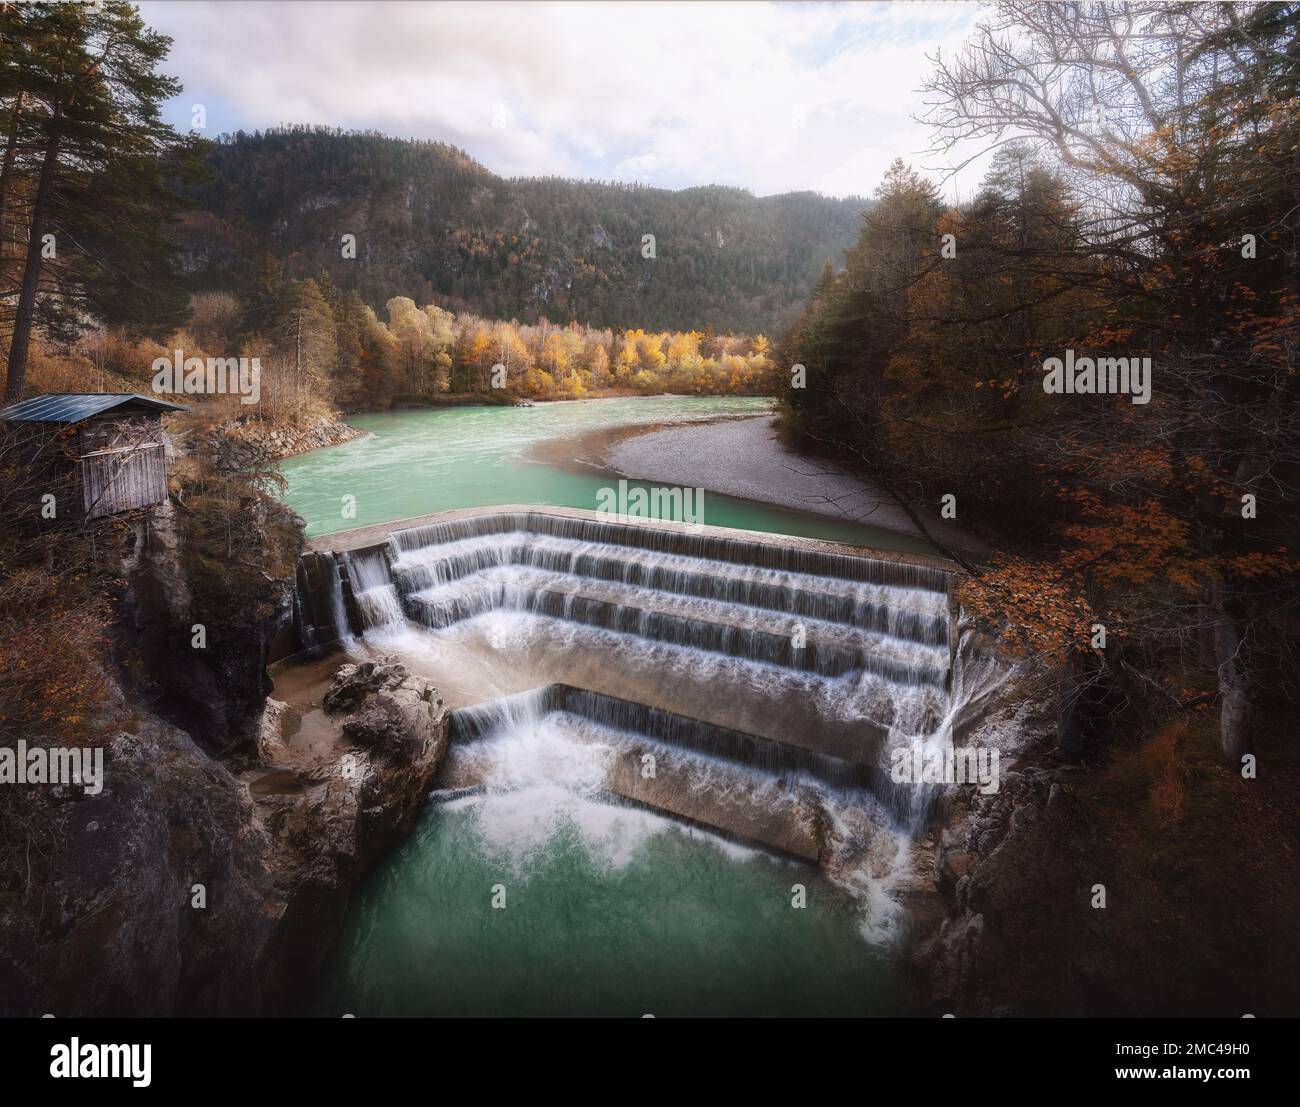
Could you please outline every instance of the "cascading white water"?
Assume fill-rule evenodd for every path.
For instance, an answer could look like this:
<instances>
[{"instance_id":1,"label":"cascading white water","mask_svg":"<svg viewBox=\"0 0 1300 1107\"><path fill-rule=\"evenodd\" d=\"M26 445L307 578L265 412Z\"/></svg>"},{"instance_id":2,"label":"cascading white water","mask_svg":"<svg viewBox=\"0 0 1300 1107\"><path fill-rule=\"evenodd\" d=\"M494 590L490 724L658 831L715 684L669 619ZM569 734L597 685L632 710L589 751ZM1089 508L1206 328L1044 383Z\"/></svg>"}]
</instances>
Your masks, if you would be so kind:
<instances>
[{"instance_id":1,"label":"cascading white water","mask_svg":"<svg viewBox=\"0 0 1300 1107\"><path fill-rule=\"evenodd\" d=\"M932 646L946 645L946 609L941 591L823 576L811 579L808 574L746 565L741 576L735 564L647 549L630 556L626 547L580 540L551 538L521 531L451 540L407 549L390 539L390 556L406 590L430 606L482 594L481 581L494 579L493 571L510 566L533 568L556 578L567 575L588 583L613 582L640 589L782 611L807 618L851 625Z\"/></svg>"},{"instance_id":2,"label":"cascading white water","mask_svg":"<svg viewBox=\"0 0 1300 1107\"><path fill-rule=\"evenodd\" d=\"M906 863L911 798L880 787L880 774L823 756L807 754L632 703L562 686L554 685L454 712L452 723L458 785L485 785L489 798L520 788L528 816L512 810L504 837L515 840L514 857L522 840L535 847L540 829L560 818L579 820L591 830L593 845L606 852L616 819L589 809L603 797L637 796L626 785L648 752L654 755L658 775L669 784L652 789L674 814L709 825L713 830L816 862L860 903L860 931L871 941L886 941L895 934L900 911L888 891ZM661 821L636 822L636 834L662 832ZM631 827L619 827L619 852L626 851Z\"/></svg>"},{"instance_id":3,"label":"cascading white water","mask_svg":"<svg viewBox=\"0 0 1300 1107\"><path fill-rule=\"evenodd\" d=\"M545 520L552 534L494 530L480 518L395 533L390 542L393 574L416 619L436 629L500 608L525 611L676 644L834 676L859 669L898 683L943 686L947 676L946 576L928 567L876 561L671 532L641 531L623 524L528 515Z\"/></svg>"},{"instance_id":4,"label":"cascading white water","mask_svg":"<svg viewBox=\"0 0 1300 1107\"><path fill-rule=\"evenodd\" d=\"M405 613L391 574L387 557L384 551L369 551L357 554L344 554L359 615L365 630L401 624L405 621Z\"/></svg>"},{"instance_id":5,"label":"cascading white water","mask_svg":"<svg viewBox=\"0 0 1300 1107\"><path fill-rule=\"evenodd\" d=\"M345 642L352 640L352 635L343 594L340 560L340 555L329 555L329 590L330 608L336 634L339 639Z\"/></svg>"},{"instance_id":6,"label":"cascading white water","mask_svg":"<svg viewBox=\"0 0 1300 1107\"><path fill-rule=\"evenodd\" d=\"M504 512L393 533L387 547L342 555L368 642L404 654L417 670L427 663L443 688L445 673L478 668L484 674L468 703L556 680L604 687L616 695L549 703L541 692L458 712L459 728L515 750L531 733L574 754L544 784L554 788L576 763L587 767L570 783L587 797L600 764L609 773L609 752L634 740L669 747L713 805L743 794L768 804L814 796L824 824L822 865L864 904L864 929L876 938L889 934L895 917L887 889L906 856L909 833L924 824L935 788L893 784L882 769L897 744L947 744L957 710L950 692L947 573L929 566L539 513ZM515 787L519 773L487 765L473 786Z\"/></svg>"}]
</instances>

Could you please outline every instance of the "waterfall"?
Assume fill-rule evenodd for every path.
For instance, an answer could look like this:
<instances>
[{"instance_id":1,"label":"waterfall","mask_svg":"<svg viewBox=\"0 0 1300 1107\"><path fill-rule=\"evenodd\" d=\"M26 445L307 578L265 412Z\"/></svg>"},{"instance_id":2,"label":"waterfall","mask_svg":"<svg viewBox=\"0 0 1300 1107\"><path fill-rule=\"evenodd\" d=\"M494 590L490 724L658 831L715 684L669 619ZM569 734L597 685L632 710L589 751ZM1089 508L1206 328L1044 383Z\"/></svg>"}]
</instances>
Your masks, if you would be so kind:
<instances>
[{"instance_id":1,"label":"waterfall","mask_svg":"<svg viewBox=\"0 0 1300 1107\"><path fill-rule=\"evenodd\" d=\"M903 686L945 688L949 678L947 573L931 565L851 556L814 549L538 513L496 513L394 532L386 550L402 605L414 620L436 631L499 609L517 611L831 678L858 671Z\"/></svg>"},{"instance_id":2,"label":"waterfall","mask_svg":"<svg viewBox=\"0 0 1300 1107\"><path fill-rule=\"evenodd\" d=\"M896 878L908 869L909 841L926 827L943 786L892 780L891 753L900 747L947 748L976 714L990 685L985 668L954 670L948 570L922 558L850 555L797 539L775 541L530 511L486 513L393 532L386 544L332 556L330 605L346 635L345 598L366 635L441 673L464 702L487 700L452 712L452 755L440 801L501 804L506 794L529 793L527 804L497 828L531 834L561 817L608 827L601 803L647 809L816 864L863 902L863 928L874 938L888 936L897 914ZM660 777L643 777L639 766L646 755L664 766ZM524 685L536 673L532 690L501 696Z\"/></svg>"},{"instance_id":3,"label":"waterfall","mask_svg":"<svg viewBox=\"0 0 1300 1107\"><path fill-rule=\"evenodd\" d=\"M299 635L303 650L310 650L316 647L317 643L316 629L304 614L302 600L302 588L295 588L293 596L293 624Z\"/></svg>"},{"instance_id":4,"label":"waterfall","mask_svg":"<svg viewBox=\"0 0 1300 1107\"><path fill-rule=\"evenodd\" d=\"M608 730L622 732L711 757L749 766L771 775L804 774L838 787L879 788L884 775L878 769L696 720L631 701L561 684L551 685L452 712L452 741L471 741L496 732L504 727L520 725L558 711L577 716Z\"/></svg>"},{"instance_id":5,"label":"waterfall","mask_svg":"<svg viewBox=\"0 0 1300 1107\"><path fill-rule=\"evenodd\" d=\"M886 725L925 728L944 713L929 704L950 686L948 571L918 559L854 556L795 540L784 543L537 512L492 512L393 532L386 545L340 555L362 632L414 622L436 632L503 610L696 653L713 654L747 664L790 671L833 683L851 678L864 688L866 715ZM332 602L343 605L338 588Z\"/></svg>"},{"instance_id":6,"label":"waterfall","mask_svg":"<svg viewBox=\"0 0 1300 1107\"><path fill-rule=\"evenodd\" d=\"M437 588L414 593L409 600L418 621L436 630L496 609L515 610L732 657L810 672L831 678L859 670L899 684L922 684L944 688L948 657L946 649L919 647L886 636L861 633L838 633L834 626L787 617L758 619L751 613L734 614L720 606L694 605L695 611L655 609L658 600L654 593L622 597L627 602L612 602L599 595L535 585L517 573L505 579L473 581L474 587ZM794 630L804 628L804 641L796 641Z\"/></svg>"},{"instance_id":7,"label":"waterfall","mask_svg":"<svg viewBox=\"0 0 1300 1107\"><path fill-rule=\"evenodd\" d=\"M405 623L405 615L401 601L391 575L386 551L382 549L344 555L353 589L353 595L364 630Z\"/></svg>"},{"instance_id":8,"label":"waterfall","mask_svg":"<svg viewBox=\"0 0 1300 1107\"><path fill-rule=\"evenodd\" d=\"M329 554L330 571L329 576L329 591L330 607L336 633L339 640L346 642L352 639L351 629L343 594L342 575L339 555Z\"/></svg>"},{"instance_id":9,"label":"waterfall","mask_svg":"<svg viewBox=\"0 0 1300 1107\"><path fill-rule=\"evenodd\" d=\"M497 512L393 532L390 543L400 553L478 537L519 533L563 539L571 542L613 545L760 568L782 569L806 574L872 582L944 593L950 573L945 569L907 559L884 559L832 553L811 546L781 544L591 518L555 515L538 512Z\"/></svg>"},{"instance_id":10,"label":"waterfall","mask_svg":"<svg viewBox=\"0 0 1300 1107\"><path fill-rule=\"evenodd\" d=\"M947 642L946 606L938 604L936 593L917 590L904 598L913 606L898 606L898 589L835 578L814 578L807 574L737 565L647 550L634 553L610 544L556 540L516 532L403 549L394 538L390 545L394 567L409 591L433 594L459 581L481 577L500 567L513 565L544 571L558 577L566 575L700 599L713 599L755 608L765 608L823 621L838 622L939 647Z\"/></svg>"},{"instance_id":11,"label":"waterfall","mask_svg":"<svg viewBox=\"0 0 1300 1107\"><path fill-rule=\"evenodd\" d=\"M921 828L934 794L894 784L881 769L806 750L624 700L559 683L452 712L452 754L474 765L480 779L443 794L448 797L528 792L520 801L528 815L501 812L506 827L529 828L528 848L538 848L538 823L546 823L546 835L561 831L545 811L558 802L566 806L604 796L607 803L647 807L741 843L816 864L860 903L859 928L869 941L888 941L896 934L901 911L894 889L909 867L909 841ZM537 784L559 776L573 792L571 800L558 800L553 788L544 803L537 803ZM657 779L643 779L646 756L654 758ZM581 824L593 823L608 838L605 821L585 819Z\"/></svg>"},{"instance_id":12,"label":"waterfall","mask_svg":"<svg viewBox=\"0 0 1300 1107\"><path fill-rule=\"evenodd\" d=\"M454 711L451 718L451 736L455 743L471 742L511 729L536 725L546 716L559 713L579 717L603 730L623 733L749 768L776 777L803 776L837 788L869 791L899 829L913 835L928 825L931 808L944 789L941 785L896 784L885 769L790 745L617 698L562 684L553 684ZM948 716L927 742L941 744L950 737Z\"/></svg>"},{"instance_id":13,"label":"waterfall","mask_svg":"<svg viewBox=\"0 0 1300 1107\"><path fill-rule=\"evenodd\" d=\"M453 742L471 741L504 728L539 721L545 714L554 709L555 699L553 689L557 686L548 686L465 708L452 712L450 734Z\"/></svg>"},{"instance_id":14,"label":"waterfall","mask_svg":"<svg viewBox=\"0 0 1300 1107\"><path fill-rule=\"evenodd\" d=\"M902 743L951 743L954 723L947 570L920 558L853 556L794 539L778 542L539 512L491 512L393 532L385 545L336 555L332 604L343 609L342 577L350 587L363 634L415 623L437 638L465 628L444 650L491 628L488 656L499 655L501 633L520 636L521 647L553 655L579 643L606 668L644 667L658 703L605 695L549 680L541 689L455 712L455 735L461 740L528 727L553 714L779 777L798 776L834 788L871 793L897 826L924 826L939 787L894 783L887 772L889 750ZM784 705L783 724L727 726L727 705L676 715L671 671L709 672L709 657L737 666L725 686L745 699L735 718L750 718L768 696ZM528 626L568 627L567 638L533 636ZM505 611L532 623L486 623ZM790 735L780 729L788 723L810 732Z\"/></svg>"}]
</instances>

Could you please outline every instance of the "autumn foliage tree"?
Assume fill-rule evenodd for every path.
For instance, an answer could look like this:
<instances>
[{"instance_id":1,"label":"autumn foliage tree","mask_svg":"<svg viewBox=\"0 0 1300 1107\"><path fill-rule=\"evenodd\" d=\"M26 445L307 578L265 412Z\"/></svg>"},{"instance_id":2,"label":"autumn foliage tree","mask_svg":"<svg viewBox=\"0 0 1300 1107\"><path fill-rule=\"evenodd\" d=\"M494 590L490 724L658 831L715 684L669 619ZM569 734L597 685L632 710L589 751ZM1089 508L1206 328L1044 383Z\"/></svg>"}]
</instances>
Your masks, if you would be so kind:
<instances>
[{"instance_id":1,"label":"autumn foliage tree","mask_svg":"<svg viewBox=\"0 0 1300 1107\"><path fill-rule=\"evenodd\" d=\"M957 494L961 519L983 531L1002 551L989 564L973 565L966 605L1073 675L1072 705L1103 701L1145 726L1191 707L1218 706L1223 756L1234 766L1251 750L1253 716L1260 704L1297 703L1296 629L1299 429L1296 140L1297 6L999 3L956 58L940 58L928 89L938 148L946 153L982 142L998 150L979 193L959 208L946 207L915 175L893 168L843 272L823 281L786 349L808 367L808 389L787 399L795 433L856 458L915 504ZM1049 395L1044 390L1044 360L1066 353L1152 359L1150 403L1134 404L1128 395Z\"/></svg>"}]
</instances>

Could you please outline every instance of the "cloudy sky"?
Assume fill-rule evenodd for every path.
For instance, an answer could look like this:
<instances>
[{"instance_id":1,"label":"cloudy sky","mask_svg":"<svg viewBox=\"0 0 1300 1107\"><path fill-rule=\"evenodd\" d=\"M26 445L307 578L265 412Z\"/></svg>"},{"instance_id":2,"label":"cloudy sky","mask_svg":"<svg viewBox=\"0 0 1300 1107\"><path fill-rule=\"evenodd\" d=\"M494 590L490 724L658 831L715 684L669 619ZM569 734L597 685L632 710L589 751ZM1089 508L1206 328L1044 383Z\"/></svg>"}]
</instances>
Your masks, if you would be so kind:
<instances>
[{"instance_id":1,"label":"cloudy sky","mask_svg":"<svg viewBox=\"0 0 1300 1107\"><path fill-rule=\"evenodd\" d=\"M147 22L175 39L168 67L186 86L168 112L172 123L189 130L195 103L206 109L206 135L287 123L312 123L452 142L501 175L550 175L640 182L672 188L714 183L745 187L761 195L808 188L830 195L868 195L894 155L937 170L939 164L925 155L926 129L911 118L922 106L916 90L929 69L925 54L955 49L981 12L974 3L745 4L719 3L197 3L154 0L140 4ZM975 174L967 172L947 187L950 196L970 191Z\"/></svg>"}]
</instances>

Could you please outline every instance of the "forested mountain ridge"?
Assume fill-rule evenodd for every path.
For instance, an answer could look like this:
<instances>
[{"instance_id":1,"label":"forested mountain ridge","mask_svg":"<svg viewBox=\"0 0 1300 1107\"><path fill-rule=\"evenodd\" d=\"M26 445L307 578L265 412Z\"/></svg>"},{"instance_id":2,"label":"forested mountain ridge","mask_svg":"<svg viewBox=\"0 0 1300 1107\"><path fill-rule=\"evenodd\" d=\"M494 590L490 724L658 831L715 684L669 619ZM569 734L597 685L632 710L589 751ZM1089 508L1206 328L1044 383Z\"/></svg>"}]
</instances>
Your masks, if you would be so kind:
<instances>
[{"instance_id":1,"label":"forested mountain ridge","mask_svg":"<svg viewBox=\"0 0 1300 1107\"><path fill-rule=\"evenodd\" d=\"M294 127L224 136L209 149L211 176L185 190L195 206L185 221L186 266L195 289L242 289L254 281L262 257L274 256L290 278L328 274L332 282L375 307L398 295L490 317L563 323L573 320L600 327L769 332L794 318L827 261L838 262L860 226L865 200L825 198L811 191L759 198L744 190L709 185L680 191L558 178L504 180L452 145L333 130ZM356 258L343 257L342 236L356 235ZM643 257L644 235L654 235L654 258Z\"/></svg>"}]
</instances>

